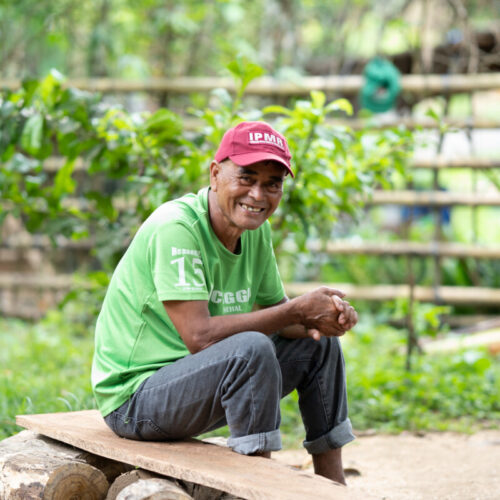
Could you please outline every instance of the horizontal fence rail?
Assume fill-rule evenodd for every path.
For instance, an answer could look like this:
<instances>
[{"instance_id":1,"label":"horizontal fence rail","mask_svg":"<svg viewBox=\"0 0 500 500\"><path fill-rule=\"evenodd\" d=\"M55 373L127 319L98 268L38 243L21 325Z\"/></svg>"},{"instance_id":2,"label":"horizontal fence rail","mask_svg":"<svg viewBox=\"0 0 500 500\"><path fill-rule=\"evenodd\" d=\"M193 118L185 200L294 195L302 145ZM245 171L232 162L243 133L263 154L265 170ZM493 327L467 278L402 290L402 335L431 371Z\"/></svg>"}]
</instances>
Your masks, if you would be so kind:
<instances>
[{"instance_id":1,"label":"horizontal fence rail","mask_svg":"<svg viewBox=\"0 0 500 500\"><path fill-rule=\"evenodd\" d=\"M454 205L467 206L500 206L500 193L464 193L440 191L423 191L401 190L399 191L374 191L372 197L367 200L368 205L390 205L413 206L445 207Z\"/></svg>"},{"instance_id":2,"label":"horizontal fence rail","mask_svg":"<svg viewBox=\"0 0 500 500\"><path fill-rule=\"evenodd\" d=\"M410 166L414 168L423 169L441 170L448 169L476 169L481 170L496 169L500 168L500 159L496 159L479 157L467 157L457 158L438 157L430 159L422 158L416 158L410 162ZM64 158L56 157L49 157L43 161L43 170L49 173L56 173L59 169L63 167L66 161ZM74 171L81 171L86 169L85 160L78 157L75 161Z\"/></svg>"},{"instance_id":3,"label":"horizontal fence rail","mask_svg":"<svg viewBox=\"0 0 500 500\"><path fill-rule=\"evenodd\" d=\"M481 194L479 193L464 193L436 191L424 191L420 192L408 190L402 190L398 191L375 191L366 200L367 205L389 205L412 206L441 207L448 207L453 205L470 206L500 206L500 194L490 193ZM75 208L83 211L90 209L94 202L78 198L65 198L62 204L66 209ZM121 210L132 209L135 205L134 199L127 200L120 198L114 198L113 203L114 209Z\"/></svg>"},{"instance_id":4,"label":"horizontal fence rail","mask_svg":"<svg viewBox=\"0 0 500 500\"><path fill-rule=\"evenodd\" d=\"M415 300L426 302L433 302L457 305L470 305L474 304L496 306L500 306L500 289L493 288L473 287L447 286L434 287L414 286L413 296ZM357 285L346 283L299 282L301 283L285 283L285 289L288 295L292 297L304 294L320 286L328 286L344 291L348 299L374 301L385 301L397 298L410 298L411 289L409 285ZM74 277L70 274L50 275L41 275L22 273L0 273L0 289L14 290L27 289L34 290L69 291L77 286L85 289L87 286L83 283L76 285Z\"/></svg>"},{"instance_id":5,"label":"horizontal fence rail","mask_svg":"<svg viewBox=\"0 0 500 500\"><path fill-rule=\"evenodd\" d=\"M325 242L308 242L305 250L316 253L325 253L331 255L362 255L385 256L405 256L410 255L424 257L432 257L436 256L458 258L493 259L500 259L500 246L483 246L468 244L441 242L424 243L400 240L383 242L363 241L358 242L338 240ZM0 261L14 261L19 258L19 251L34 249L46 250L55 249L79 251L89 251L97 246L92 239L74 240L62 237L57 238L55 246L48 237L40 235L32 236L24 234L17 238L15 234L0 243ZM284 247L285 251L295 253L299 251L294 244ZM123 246L124 250L128 245L129 241L124 241Z\"/></svg>"},{"instance_id":6,"label":"horizontal fence rail","mask_svg":"<svg viewBox=\"0 0 500 500\"><path fill-rule=\"evenodd\" d=\"M431 287L415 286L413 292L414 299L422 302L441 303L453 305L481 305L500 306L500 289L476 287L442 286L435 288ZM398 298L410 298L411 290L410 285L360 285L332 283L305 282L307 283L285 283L285 289L290 297L301 295L323 285L344 291L348 300L386 301Z\"/></svg>"},{"instance_id":7,"label":"horizontal fence rail","mask_svg":"<svg viewBox=\"0 0 500 500\"><path fill-rule=\"evenodd\" d=\"M500 258L500 246L496 247L488 247L466 244L433 242L429 243L423 243L408 241L393 241L381 243L380 242L364 241L359 243L347 241L332 241L325 244L319 242L307 244L307 250L314 252L324 252L330 255L362 255L385 256L409 256L432 257L437 256L459 258L494 259Z\"/></svg>"},{"instance_id":8,"label":"horizontal fence rail","mask_svg":"<svg viewBox=\"0 0 500 500\"><path fill-rule=\"evenodd\" d=\"M72 79L67 80L65 86L74 87L84 90L108 93L126 93L137 92L181 94L208 92L216 88L223 88L233 92L236 90L235 82L230 78L222 77L174 77L170 78L155 78L139 81L100 78ZM349 75L343 76L333 75L331 76L313 76L297 78L294 82L267 77L258 78L251 82L246 90L246 95L271 96L295 96L308 95L314 90L332 94L353 95L359 93L365 78L361 75ZM438 93L448 94L500 89L500 73L484 73L482 74L428 75L402 75L401 80L402 91L411 93L424 95ZM20 87L21 81L16 79L1 79L0 87L14 90Z\"/></svg>"},{"instance_id":9,"label":"horizontal fence rail","mask_svg":"<svg viewBox=\"0 0 500 500\"><path fill-rule=\"evenodd\" d=\"M413 160L411 164L413 168L438 170L451 169L480 169L478 170L496 169L500 168L500 159L496 159L477 157L447 158L448 157L437 156L439 157L429 159L419 158Z\"/></svg>"}]
</instances>

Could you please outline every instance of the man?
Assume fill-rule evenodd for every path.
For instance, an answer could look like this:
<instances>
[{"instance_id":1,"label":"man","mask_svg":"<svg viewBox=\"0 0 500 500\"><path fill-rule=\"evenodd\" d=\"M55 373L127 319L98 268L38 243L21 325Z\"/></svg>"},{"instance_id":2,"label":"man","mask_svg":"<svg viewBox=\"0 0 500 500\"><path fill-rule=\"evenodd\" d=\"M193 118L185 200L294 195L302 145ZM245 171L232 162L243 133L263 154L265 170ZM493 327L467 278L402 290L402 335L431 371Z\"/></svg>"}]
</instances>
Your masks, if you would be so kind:
<instances>
[{"instance_id":1,"label":"man","mask_svg":"<svg viewBox=\"0 0 500 500\"><path fill-rule=\"evenodd\" d=\"M284 137L264 122L244 122L226 132L210 167L210 187L161 205L142 225L117 267L111 281L96 325L96 347L92 372L92 383L99 408L110 428L121 437L144 440L174 440L197 435L228 424L231 435L227 443L237 453L267 456L281 448L279 400L296 388L299 395L299 405L306 431L305 447L312 454L315 472L345 484L341 458L341 446L354 439L347 413L344 362L338 338L357 323L357 314L339 291L323 287L291 300L286 297L273 252L268 219L276 209L282 196L284 177L292 174L288 145Z\"/></svg>"}]
</instances>

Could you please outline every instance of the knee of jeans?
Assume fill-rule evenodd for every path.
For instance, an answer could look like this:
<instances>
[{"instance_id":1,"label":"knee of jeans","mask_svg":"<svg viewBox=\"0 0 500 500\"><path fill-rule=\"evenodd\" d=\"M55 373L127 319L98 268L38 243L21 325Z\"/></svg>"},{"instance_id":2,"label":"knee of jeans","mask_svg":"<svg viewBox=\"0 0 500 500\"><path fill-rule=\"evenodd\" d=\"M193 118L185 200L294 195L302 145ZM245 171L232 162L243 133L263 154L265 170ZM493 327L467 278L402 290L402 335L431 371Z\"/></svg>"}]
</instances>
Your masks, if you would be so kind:
<instances>
[{"instance_id":1,"label":"knee of jeans","mask_svg":"<svg viewBox=\"0 0 500 500\"><path fill-rule=\"evenodd\" d=\"M254 331L247 331L237 335L241 341L241 348L246 358L250 361L254 360L259 363L267 361L274 364L278 365L276 354L275 346L271 339L266 335L262 333Z\"/></svg>"},{"instance_id":2,"label":"knee of jeans","mask_svg":"<svg viewBox=\"0 0 500 500\"><path fill-rule=\"evenodd\" d=\"M327 338L323 337L325 344L322 351L323 354L340 361L344 365L344 359L342 350L341 343L338 337L331 337Z\"/></svg>"}]
</instances>

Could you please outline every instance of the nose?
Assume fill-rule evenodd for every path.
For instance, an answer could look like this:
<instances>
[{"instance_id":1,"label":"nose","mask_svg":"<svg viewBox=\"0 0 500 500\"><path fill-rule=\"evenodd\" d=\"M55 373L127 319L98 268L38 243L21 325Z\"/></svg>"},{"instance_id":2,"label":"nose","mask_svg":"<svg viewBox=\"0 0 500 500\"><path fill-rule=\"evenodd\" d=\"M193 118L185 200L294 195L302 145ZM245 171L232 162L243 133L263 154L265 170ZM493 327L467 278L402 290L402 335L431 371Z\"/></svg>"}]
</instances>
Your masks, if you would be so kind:
<instances>
[{"instance_id":1,"label":"nose","mask_svg":"<svg viewBox=\"0 0 500 500\"><path fill-rule=\"evenodd\" d=\"M265 195L263 187L258 183L254 183L251 187L249 194L255 201L263 200Z\"/></svg>"}]
</instances>

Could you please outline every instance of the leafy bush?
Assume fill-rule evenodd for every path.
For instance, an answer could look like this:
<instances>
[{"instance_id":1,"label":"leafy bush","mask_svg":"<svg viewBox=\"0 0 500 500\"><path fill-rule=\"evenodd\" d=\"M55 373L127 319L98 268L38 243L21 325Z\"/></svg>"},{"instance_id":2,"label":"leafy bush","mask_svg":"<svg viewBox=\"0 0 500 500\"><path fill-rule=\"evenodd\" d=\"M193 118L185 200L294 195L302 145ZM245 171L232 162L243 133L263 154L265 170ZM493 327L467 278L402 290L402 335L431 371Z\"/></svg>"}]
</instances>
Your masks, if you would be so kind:
<instances>
[{"instance_id":1,"label":"leafy bush","mask_svg":"<svg viewBox=\"0 0 500 500\"><path fill-rule=\"evenodd\" d=\"M288 138L298 176L285 189L285 195L273 222L277 246L289 235L302 247L309 235L328 237L333 223L342 213L357 214L375 185L387 185L394 169L402 171L413 146L412 134L402 129L355 132L346 127L335 127L326 121L328 115L351 112L349 104L344 99L327 103L324 94L312 91L310 100L298 100L291 109L281 106L244 110L242 100L245 88L253 78L262 74L262 68L239 58L228 66L238 84L235 97L220 89L213 92L219 103L215 109L192 110L202 121L202 126L196 131L185 129L180 116L164 108L152 113L130 113L123 109L106 104L100 96L65 87L63 76L53 70L45 79L25 81L20 90L0 93L0 194L2 198L0 219L10 213L22 219L29 231L46 233L55 240L58 235L74 238L95 237L97 257L105 269L112 270L124 246L148 214L161 203L203 186L208 182L208 167L224 130L244 119L270 119L278 114L282 117L274 123ZM56 155L61 163L52 174L50 165Z\"/></svg>"},{"instance_id":2,"label":"leafy bush","mask_svg":"<svg viewBox=\"0 0 500 500\"><path fill-rule=\"evenodd\" d=\"M500 365L497 358L480 349L463 350L456 353L414 356L412 373L406 371L404 339L398 330L375 324L372 318L358 325L356 332L345 339L344 346L347 370L351 418L356 429L374 429L386 431L415 430L473 430L483 425L497 425L500 414L500 404L498 400L498 388L500 384Z\"/></svg>"}]
</instances>

